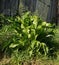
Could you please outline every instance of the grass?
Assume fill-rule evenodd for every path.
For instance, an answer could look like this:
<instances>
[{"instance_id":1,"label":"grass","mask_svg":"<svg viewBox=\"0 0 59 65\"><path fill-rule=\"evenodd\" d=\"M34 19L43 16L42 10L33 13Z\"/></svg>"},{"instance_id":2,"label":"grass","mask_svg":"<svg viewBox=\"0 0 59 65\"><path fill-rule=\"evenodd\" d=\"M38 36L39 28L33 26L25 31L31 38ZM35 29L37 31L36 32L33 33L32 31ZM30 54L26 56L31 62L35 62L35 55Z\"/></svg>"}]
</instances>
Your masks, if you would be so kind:
<instances>
[{"instance_id":1,"label":"grass","mask_svg":"<svg viewBox=\"0 0 59 65\"><path fill-rule=\"evenodd\" d=\"M37 59L39 60L34 61L36 60L26 61L25 61L18 65L59 65L59 59L55 60L47 59ZM8 59L4 58L0 61L0 65L17 65L13 63L11 63L9 57Z\"/></svg>"}]
</instances>

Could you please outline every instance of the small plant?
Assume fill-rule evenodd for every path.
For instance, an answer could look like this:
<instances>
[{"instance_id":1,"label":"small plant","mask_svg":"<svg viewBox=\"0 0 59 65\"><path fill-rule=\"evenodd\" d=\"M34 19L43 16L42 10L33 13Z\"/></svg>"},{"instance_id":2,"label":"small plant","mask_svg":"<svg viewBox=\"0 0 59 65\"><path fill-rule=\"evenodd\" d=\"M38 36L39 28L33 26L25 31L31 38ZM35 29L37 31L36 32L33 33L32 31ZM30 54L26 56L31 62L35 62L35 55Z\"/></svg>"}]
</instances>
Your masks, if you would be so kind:
<instances>
[{"instance_id":1,"label":"small plant","mask_svg":"<svg viewBox=\"0 0 59 65\"><path fill-rule=\"evenodd\" d=\"M25 59L37 57L41 55L41 54L47 56L48 56L52 47L53 51L52 53L54 53L54 47L52 43L53 42L54 32L54 28L52 24L46 22L41 20L38 16L32 15L31 16L30 12L28 12L26 13L20 17L21 16L11 17L6 18L7 21L11 23L11 31L15 32L14 33L11 37L11 39L10 37L7 43L7 41L2 44L2 48L7 54L7 51L12 51L12 56L16 57L14 56L16 55L20 61Z\"/></svg>"}]
</instances>

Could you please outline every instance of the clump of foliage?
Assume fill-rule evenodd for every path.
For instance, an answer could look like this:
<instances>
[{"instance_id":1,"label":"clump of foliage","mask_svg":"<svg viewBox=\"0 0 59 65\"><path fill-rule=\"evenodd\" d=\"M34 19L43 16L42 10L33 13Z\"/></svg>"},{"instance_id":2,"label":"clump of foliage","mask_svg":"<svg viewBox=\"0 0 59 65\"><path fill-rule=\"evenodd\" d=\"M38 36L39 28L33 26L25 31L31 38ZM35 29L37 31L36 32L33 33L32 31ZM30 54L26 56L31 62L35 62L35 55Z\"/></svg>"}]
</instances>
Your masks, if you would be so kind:
<instances>
[{"instance_id":1,"label":"clump of foliage","mask_svg":"<svg viewBox=\"0 0 59 65\"><path fill-rule=\"evenodd\" d=\"M3 44L2 42L2 52L4 50L6 52L12 53L10 52L14 53L11 55L14 56L14 57L19 59L16 61L19 61L23 59L24 61L24 57L26 59L30 58L39 57L42 53L42 55L51 56L53 55L54 51L53 39L54 35L54 26L52 24L42 21L38 16L32 15L31 16L30 12L28 12L26 13L20 17L21 16L11 17L7 17L6 20L7 21L12 24L10 24L11 28L10 27L11 30L9 31L13 31L13 36L11 32L11 34L12 36L7 38L9 39L5 42L5 40ZM9 29L10 28L7 28L7 32Z\"/></svg>"}]
</instances>

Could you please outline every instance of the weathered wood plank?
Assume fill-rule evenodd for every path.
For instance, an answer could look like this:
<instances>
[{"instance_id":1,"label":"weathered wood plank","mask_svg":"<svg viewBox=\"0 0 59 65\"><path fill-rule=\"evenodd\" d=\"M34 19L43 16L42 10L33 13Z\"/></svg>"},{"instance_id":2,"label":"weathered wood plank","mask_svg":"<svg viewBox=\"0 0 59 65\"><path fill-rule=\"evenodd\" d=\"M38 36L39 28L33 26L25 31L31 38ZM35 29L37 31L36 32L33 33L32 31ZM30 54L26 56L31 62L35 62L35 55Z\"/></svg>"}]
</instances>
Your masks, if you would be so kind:
<instances>
[{"instance_id":1,"label":"weathered wood plank","mask_svg":"<svg viewBox=\"0 0 59 65\"><path fill-rule=\"evenodd\" d=\"M12 16L16 14L17 13L18 1L19 0L1 0L0 3L1 7L0 5L0 12L4 14L5 15L11 15Z\"/></svg>"},{"instance_id":2,"label":"weathered wood plank","mask_svg":"<svg viewBox=\"0 0 59 65\"><path fill-rule=\"evenodd\" d=\"M59 0L57 0L57 22L59 26Z\"/></svg>"}]
</instances>

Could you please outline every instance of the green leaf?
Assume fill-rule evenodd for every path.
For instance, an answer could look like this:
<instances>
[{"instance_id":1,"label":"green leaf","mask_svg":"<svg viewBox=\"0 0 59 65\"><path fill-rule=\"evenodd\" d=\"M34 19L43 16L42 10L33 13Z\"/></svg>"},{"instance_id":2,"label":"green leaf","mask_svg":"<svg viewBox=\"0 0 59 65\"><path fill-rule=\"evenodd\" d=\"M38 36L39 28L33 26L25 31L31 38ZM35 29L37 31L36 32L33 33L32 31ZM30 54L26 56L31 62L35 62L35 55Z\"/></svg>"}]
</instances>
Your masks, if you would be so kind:
<instances>
[{"instance_id":1,"label":"green leaf","mask_svg":"<svg viewBox=\"0 0 59 65\"><path fill-rule=\"evenodd\" d=\"M19 46L19 44L15 44L11 43L12 44L8 47L10 48L14 48L18 46Z\"/></svg>"}]
</instances>

